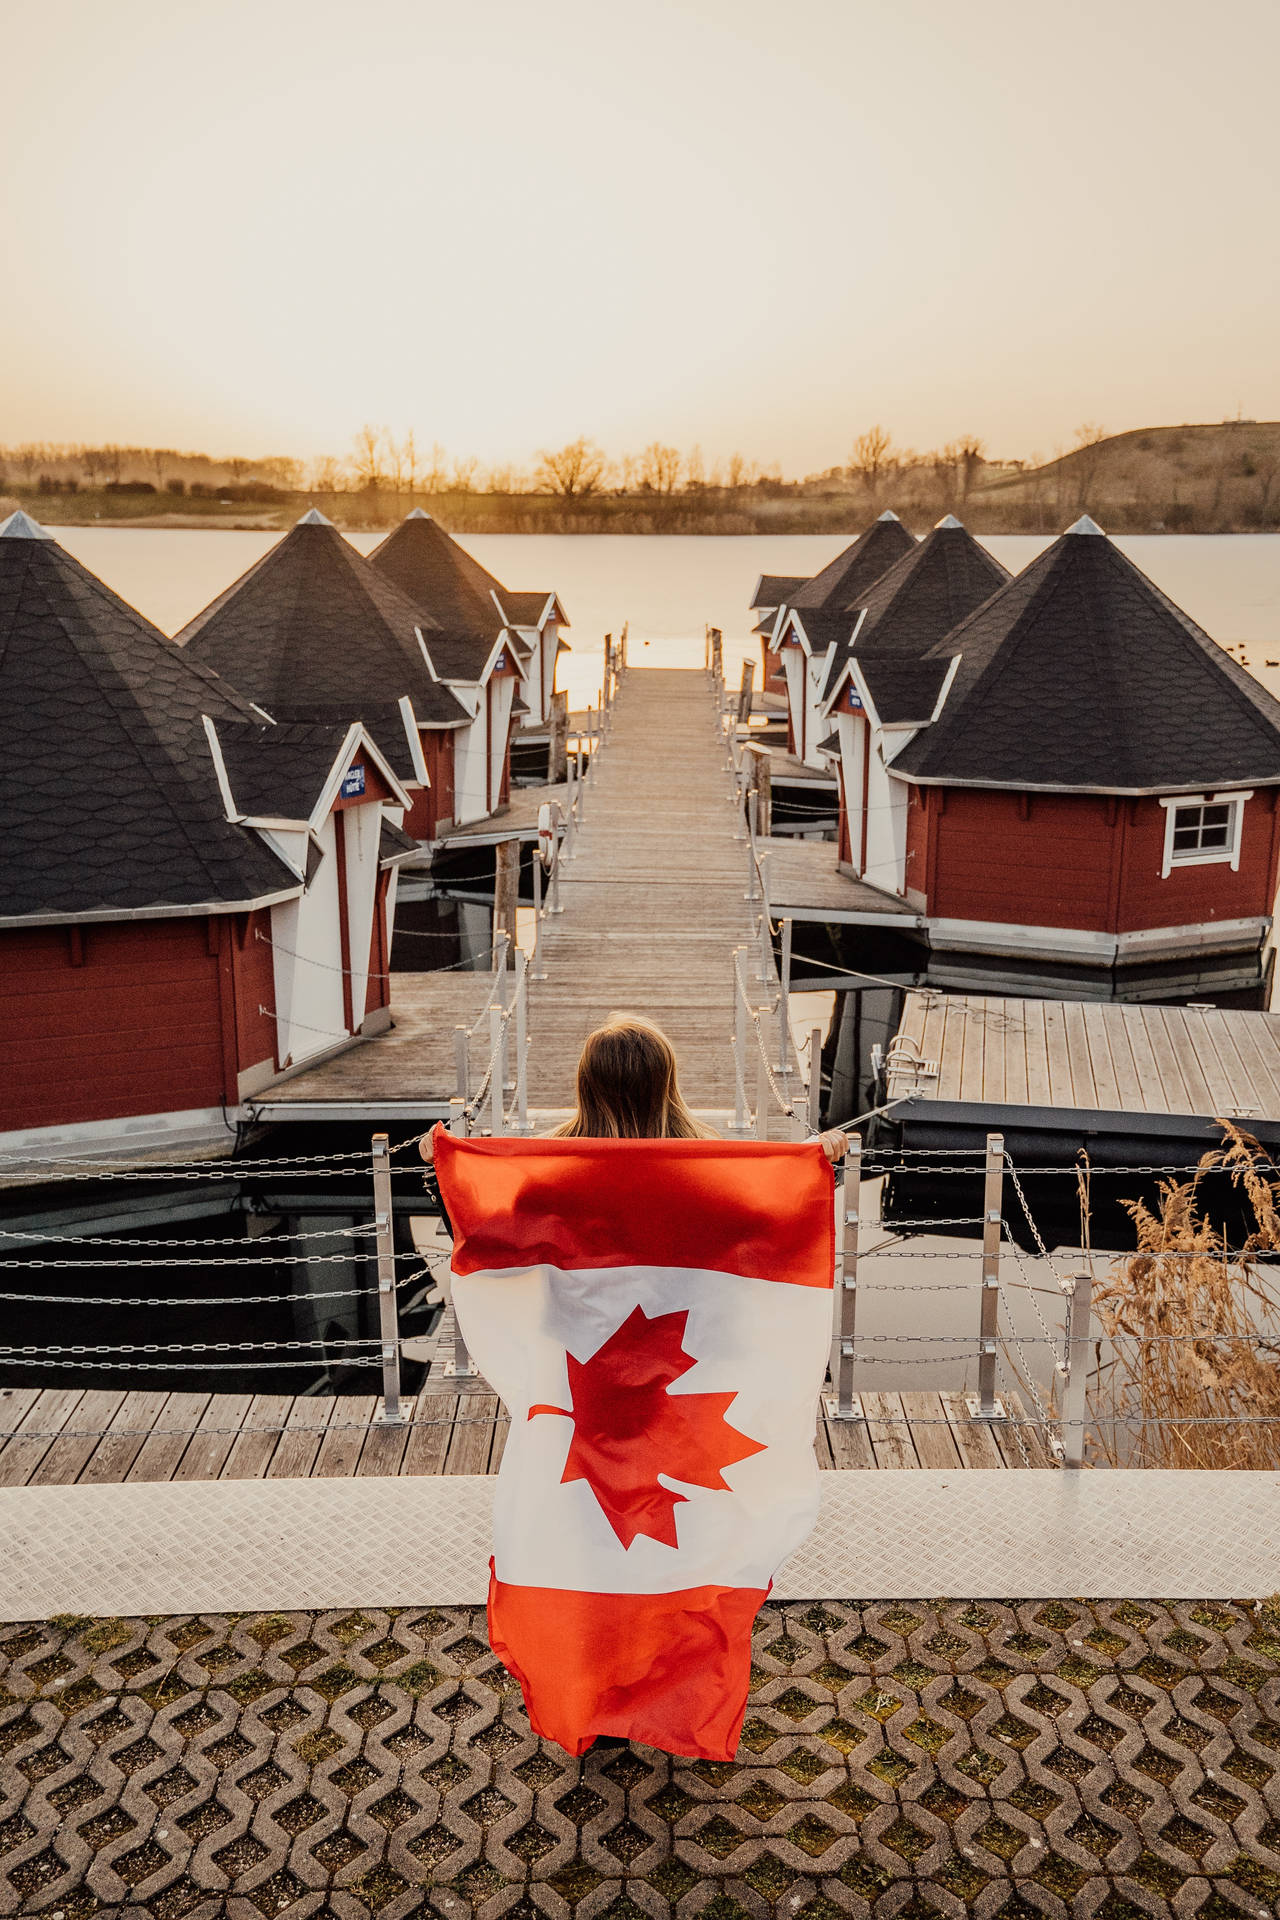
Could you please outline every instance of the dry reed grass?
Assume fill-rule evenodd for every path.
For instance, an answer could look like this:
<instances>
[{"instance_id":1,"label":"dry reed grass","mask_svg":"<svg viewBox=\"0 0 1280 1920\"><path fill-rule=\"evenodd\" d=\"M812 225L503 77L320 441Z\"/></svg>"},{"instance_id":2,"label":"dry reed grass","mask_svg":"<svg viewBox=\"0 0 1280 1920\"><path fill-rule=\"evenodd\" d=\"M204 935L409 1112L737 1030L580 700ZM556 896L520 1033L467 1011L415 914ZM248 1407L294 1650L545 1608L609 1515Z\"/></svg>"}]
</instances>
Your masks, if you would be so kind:
<instances>
[{"instance_id":1,"label":"dry reed grass","mask_svg":"<svg viewBox=\"0 0 1280 1920\"><path fill-rule=\"evenodd\" d=\"M1204 1155L1190 1181L1161 1181L1158 1213L1141 1200L1123 1203L1135 1226L1139 1250L1117 1259L1094 1296L1094 1308L1114 1351L1100 1366L1090 1398L1099 1449L1109 1464L1136 1467L1271 1469L1280 1467L1280 1292L1261 1256L1280 1252L1280 1183L1270 1158L1253 1138L1221 1119L1225 1145ZM1234 1249L1202 1213L1201 1180L1209 1173L1226 1173L1246 1204L1253 1223Z\"/></svg>"}]
</instances>

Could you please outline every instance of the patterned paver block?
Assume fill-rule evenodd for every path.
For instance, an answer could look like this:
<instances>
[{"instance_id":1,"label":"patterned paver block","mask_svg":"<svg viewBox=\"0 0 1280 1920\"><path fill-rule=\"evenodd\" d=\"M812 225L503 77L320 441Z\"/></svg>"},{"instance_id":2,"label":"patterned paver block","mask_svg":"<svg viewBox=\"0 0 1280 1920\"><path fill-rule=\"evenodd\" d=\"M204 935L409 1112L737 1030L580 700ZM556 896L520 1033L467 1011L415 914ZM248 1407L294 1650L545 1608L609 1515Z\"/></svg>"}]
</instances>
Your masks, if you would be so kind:
<instances>
[{"instance_id":1,"label":"patterned paver block","mask_svg":"<svg viewBox=\"0 0 1280 1920\"><path fill-rule=\"evenodd\" d=\"M0 1913L143 1919L439 1915L441 1920L619 1920L764 1916L1026 1917L1265 1916L1280 1914L1280 1597L1271 1602L823 1602L768 1606L757 1623L751 1703L734 1763L687 1762L640 1748L571 1758L532 1736L515 1686L488 1652L482 1611L466 1608L89 1620L78 1616L0 1628Z\"/></svg>"}]
</instances>

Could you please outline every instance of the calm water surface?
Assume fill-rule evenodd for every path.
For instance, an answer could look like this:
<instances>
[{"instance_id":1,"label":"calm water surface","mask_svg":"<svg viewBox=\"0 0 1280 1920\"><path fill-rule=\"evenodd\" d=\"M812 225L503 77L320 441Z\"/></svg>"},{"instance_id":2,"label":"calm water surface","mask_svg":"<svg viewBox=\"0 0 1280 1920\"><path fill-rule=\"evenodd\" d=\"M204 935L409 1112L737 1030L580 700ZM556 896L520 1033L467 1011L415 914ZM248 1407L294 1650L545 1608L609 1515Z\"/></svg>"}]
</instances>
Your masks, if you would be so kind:
<instances>
[{"instance_id":1,"label":"calm water surface","mask_svg":"<svg viewBox=\"0 0 1280 1920\"><path fill-rule=\"evenodd\" d=\"M569 612L573 652L561 665L574 705L587 703L599 686L602 635L630 621L634 664L699 665L706 622L720 627L725 635L727 663L758 656L746 604L761 572L812 575L847 544L847 536L660 536L474 535L463 543L512 589L555 588ZM1255 675L1280 698L1280 666L1266 667L1268 657L1280 663L1280 536L1140 536L1116 542L1167 594L1221 642L1245 642L1247 659ZM167 633L173 634L267 551L279 535L250 531L73 527L54 530L70 551ZM1009 570L1017 572L1050 543L1047 536L1002 536L983 542ZM366 553L379 543L381 534L355 534L352 543Z\"/></svg>"}]
</instances>

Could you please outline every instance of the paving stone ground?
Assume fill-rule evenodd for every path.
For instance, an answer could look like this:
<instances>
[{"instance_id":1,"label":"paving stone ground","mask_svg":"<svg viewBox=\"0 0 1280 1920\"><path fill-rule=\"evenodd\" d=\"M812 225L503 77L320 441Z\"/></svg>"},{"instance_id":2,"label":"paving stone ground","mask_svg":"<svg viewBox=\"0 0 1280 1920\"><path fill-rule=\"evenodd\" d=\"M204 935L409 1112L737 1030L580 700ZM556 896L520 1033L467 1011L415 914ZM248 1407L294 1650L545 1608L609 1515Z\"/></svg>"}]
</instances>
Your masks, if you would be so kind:
<instances>
[{"instance_id":1,"label":"paving stone ground","mask_svg":"<svg viewBox=\"0 0 1280 1920\"><path fill-rule=\"evenodd\" d=\"M440 1915L442 1920L623 1920L784 1915L791 1919L1066 1916L1275 1916L1280 1910L1280 1597L1271 1602L799 1603L765 1608L757 1625L752 1696L738 1760L728 1766L677 1760L640 1748L570 1757L531 1736L518 1692L487 1650L482 1612L468 1609L56 1621L0 1627L0 1913L149 1920Z\"/></svg>"}]
</instances>

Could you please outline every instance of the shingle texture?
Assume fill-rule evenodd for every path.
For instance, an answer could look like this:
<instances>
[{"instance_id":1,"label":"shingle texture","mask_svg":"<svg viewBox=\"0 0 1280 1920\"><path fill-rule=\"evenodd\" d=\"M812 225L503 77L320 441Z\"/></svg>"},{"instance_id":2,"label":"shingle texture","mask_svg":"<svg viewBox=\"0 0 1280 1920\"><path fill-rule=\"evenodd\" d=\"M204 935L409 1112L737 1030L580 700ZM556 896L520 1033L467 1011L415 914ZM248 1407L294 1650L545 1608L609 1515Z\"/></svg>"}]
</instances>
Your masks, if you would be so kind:
<instances>
[{"instance_id":1,"label":"shingle texture","mask_svg":"<svg viewBox=\"0 0 1280 1920\"><path fill-rule=\"evenodd\" d=\"M420 726L449 725L466 717L453 694L434 680L422 657L415 629L425 624L422 610L354 550L331 525L318 519L299 525L177 636L191 657L221 672L279 720L363 720L401 777L413 777L398 700L408 695Z\"/></svg>"},{"instance_id":2,"label":"shingle texture","mask_svg":"<svg viewBox=\"0 0 1280 1920\"><path fill-rule=\"evenodd\" d=\"M507 622L511 625L532 628L538 627L553 596L550 590L526 591L515 591L502 587L497 590L500 603Z\"/></svg>"},{"instance_id":3,"label":"shingle texture","mask_svg":"<svg viewBox=\"0 0 1280 1920\"><path fill-rule=\"evenodd\" d=\"M796 587L788 597L788 604L800 607L836 607L843 609L861 606L865 595L889 568L915 549L914 538L897 518L880 518L816 575Z\"/></svg>"},{"instance_id":4,"label":"shingle texture","mask_svg":"<svg viewBox=\"0 0 1280 1920\"><path fill-rule=\"evenodd\" d=\"M775 611L780 605L789 604L795 592L807 583L807 576L781 576L762 574L759 579L750 604L750 609Z\"/></svg>"},{"instance_id":5,"label":"shingle texture","mask_svg":"<svg viewBox=\"0 0 1280 1920\"><path fill-rule=\"evenodd\" d=\"M489 661L494 643L504 628L537 627L552 596L552 590L518 591L508 590L430 517L416 509L370 556L370 564L409 597L448 639L423 634L440 677L478 684ZM513 651L522 662L531 655L531 645L514 632L508 634Z\"/></svg>"},{"instance_id":6,"label":"shingle texture","mask_svg":"<svg viewBox=\"0 0 1280 1920\"><path fill-rule=\"evenodd\" d=\"M351 729L342 722L262 724L226 721L217 723L217 735L236 810L245 815L306 821L310 816Z\"/></svg>"},{"instance_id":7,"label":"shingle texture","mask_svg":"<svg viewBox=\"0 0 1280 1920\"><path fill-rule=\"evenodd\" d=\"M209 903L227 904L284 892L297 881L254 831L227 822L201 715L236 724L254 718L248 702L215 673L180 650L49 538L0 539L0 828L5 852L0 867L0 917L124 912Z\"/></svg>"},{"instance_id":8,"label":"shingle texture","mask_svg":"<svg viewBox=\"0 0 1280 1920\"><path fill-rule=\"evenodd\" d=\"M873 584L860 603L865 610L854 642L857 652L897 650L918 658L999 589L1011 576L960 524L937 526ZM834 686L842 660L837 655L828 678L828 694Z\"/></svg>"},{"instance_id":9,"label":"shingle texture","mask_svg":"<svg viewBox=\"0 0 1280 1920\"><path fill-rule=\"evenodd\" d=\"M864 680L881 723L888 726L928 723L950 667L950 657L919 659L896 652L865 652L859 647L856 655L858 670Z\"/></svg>"},{"instance_id":10,"label":"shingle texture","mask_svg":"<svg viewBox=\"0 0 1280 1920\"><path fill-rule=\"evenodd\" d=\"M1280 782L1280 705L1107 539L1067 533L936 648L938 655L960 653L961 663L941 717L897 756L893 768L926 780L955 780L993 786L1176 792L1239 784Z\"/></svg>"}]
</instances>

